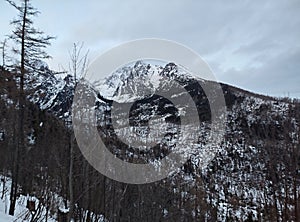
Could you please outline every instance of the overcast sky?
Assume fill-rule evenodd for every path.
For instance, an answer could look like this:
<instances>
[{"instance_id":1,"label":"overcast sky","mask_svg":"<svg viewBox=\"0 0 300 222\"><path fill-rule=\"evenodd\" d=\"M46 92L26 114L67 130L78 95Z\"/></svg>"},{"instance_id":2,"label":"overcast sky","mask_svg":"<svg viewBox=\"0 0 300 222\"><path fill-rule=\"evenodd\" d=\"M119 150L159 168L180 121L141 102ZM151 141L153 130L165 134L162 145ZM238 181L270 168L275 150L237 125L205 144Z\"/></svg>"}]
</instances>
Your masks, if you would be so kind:
<instances>
[{"instance_id":1,"label":"overcast sky","mask_svg":"<svg viewBox=\"0 0 300 222\"><path fill-rule=\"evenodd\" d=\"M47 51L54 59L47 61L51 68L58 70L62 66L68 68L68 53L74 42L84 42L86 49L90 49L90 59L92 60L103 52L125 41L148 37L162 38L176 41L185 45L196 51L210 65L218 80L233 85L252 91L270 95L300 97L300 0L294 0L269 1L265 0L233 1L163 0L121 0L117 1L87 0L53 0L49 1L33 0L32 4L41 11L40 16L34 20L37 27L49 34L57 37ZM0 41L4 39L5 35L9 34L11 29L9 23L16 15L16 11L3 0L0 4L1 9L0 22Z\"/></svg>"}]
</instances>

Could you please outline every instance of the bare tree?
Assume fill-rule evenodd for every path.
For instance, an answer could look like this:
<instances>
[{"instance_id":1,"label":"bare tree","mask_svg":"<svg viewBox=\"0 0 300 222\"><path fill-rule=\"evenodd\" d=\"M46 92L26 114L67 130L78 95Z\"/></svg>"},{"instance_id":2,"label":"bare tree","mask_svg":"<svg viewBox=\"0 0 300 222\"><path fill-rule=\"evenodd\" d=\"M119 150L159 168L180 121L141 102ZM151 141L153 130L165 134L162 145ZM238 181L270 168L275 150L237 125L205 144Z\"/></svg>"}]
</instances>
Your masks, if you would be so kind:
<instances>
[{"instance_id":1,"label":"bare tree","mask_svg":"<svg viewBox=\"0 0 300 222\"><path fill-rule=\"evenodd\" d=\"M86 72L87 68L88 58L88 51L84 54L82 54L82 50L84 45L83 43L75 43L74 42L73 47L71 52L69 52L70 56L70 60L71 60L69 69L70 69L71 74L75 75L74 76L74 80L75 88L77 83L77 78L80 78L84 76ZM68 221L70 221L72 218L74 214L74 191L73 187L74 187L73 181L74 163L74 150L75 138L73 133L71 131L70 140L70 153L69 174L69 196L70 200L69 215Z\"/></svg>"},{"instance_id":2,"label":"bare tree","mask_svg":"<svg viewBox=\"0 0 300 222\"><path fill-rule=\"evenodd\" d=\"M73 47L71 51L69 53L70 59L71 61L69 67L70 72L74 75L75 82L86 74L88 63L88 55L89 51L88 51L83 54L82 49L83 51L84 43L82 42L80 43L73 43Z\"/></svg>"},{"instance_id":3,"label":"bare tree","mask_svg":"<svg viewBox=\"0 0 300 222\"><path fill-rule=\"evenodd\" d=\"M18 118L18 136L17 134L18 141L14 151L13 170L11 194L11 203L9 212L10 216L14 214L15 207L17 195L17 188L19 180L19 171L20 161L22 160L22 156L20 156L24 151L24 108L25 104L24 81L25 75L34 69L34 63L38 60L42 59L49 58L49 55L43 50L50 44L50 40L54 37L44 35L42 31L37 30L33 25L32 17L36 16L40 13L30 4L30 0L21 0L21 4L19 5L15 2L11 0L5 0L18 11L18 17L10 23L16 27L12 32L12 33L9 37L15 42L16 46L13 50L16 54L20 56L19 61L17 66L17 73L20 80L19 83L19 90L18 107L19 113Z\"/></svg>"}]
</instances>

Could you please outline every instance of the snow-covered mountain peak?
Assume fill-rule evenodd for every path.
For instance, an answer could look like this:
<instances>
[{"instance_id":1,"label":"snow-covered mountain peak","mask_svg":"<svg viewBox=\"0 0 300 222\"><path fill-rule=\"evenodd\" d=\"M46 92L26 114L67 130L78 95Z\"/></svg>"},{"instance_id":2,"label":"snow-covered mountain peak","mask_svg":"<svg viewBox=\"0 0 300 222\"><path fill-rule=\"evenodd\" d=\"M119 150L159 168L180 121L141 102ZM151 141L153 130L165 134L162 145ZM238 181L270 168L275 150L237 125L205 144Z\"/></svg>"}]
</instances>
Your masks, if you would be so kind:
<instances>
[{"instance_id":1,"label":"snow-covered mountain peak","mask_svg":"<svg viewBox=\"0 0 300 222\"><path fill-rule=\"evenodd\" d=\"M167 84L171 83L169 80L177 79L182 81L184 79L191 79L191 76L181 69L174 63L169 63L161 64L149 63L145 61L137 61L136 63L125 66L115 71L112 75L108 77L100 84L98 89L101 93L103 97L119 102L130 102L135 100L144 98L150 95L152 95Z\"/></svg>"}]
</instances>

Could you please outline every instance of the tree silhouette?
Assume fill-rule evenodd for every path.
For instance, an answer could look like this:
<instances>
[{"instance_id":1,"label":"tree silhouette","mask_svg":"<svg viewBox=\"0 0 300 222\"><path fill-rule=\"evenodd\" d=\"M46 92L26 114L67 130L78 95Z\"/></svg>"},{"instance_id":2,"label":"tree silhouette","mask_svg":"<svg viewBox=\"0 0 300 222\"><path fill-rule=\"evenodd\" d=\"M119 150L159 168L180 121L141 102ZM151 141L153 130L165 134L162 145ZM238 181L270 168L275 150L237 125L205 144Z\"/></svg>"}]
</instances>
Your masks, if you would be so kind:
<instances>
[{"instance_id":1,"label":"tree silhouette","mask_svg":"<svg viewBox=\"0 0 300 222\"><path fill-rule=\"evenodd\" d=\"M20 175L20 166L25 162L24 154L25 150L24 121L24 113L25 99L26 97L24 91L25 76L35 70L35 63L41 59L49 58L49 56L44 49L50 44L50 40L54 38L43 34L45 32L40 31L34 27L32 17L37 16L40 12L32 6L29 0L22 0L20 5L11 0L5 0L18 11L18 17L10 23L15 27L12 33L9 37L15 42L14 53L20 56L16 66L17 77L19 77L19 88L18 109L19 113L18 117L17 144L14 151L12 179L11 196L11 203L9 212L10 216L14 214L17 195L17 188Z\"/></svg>"}]
</instances>

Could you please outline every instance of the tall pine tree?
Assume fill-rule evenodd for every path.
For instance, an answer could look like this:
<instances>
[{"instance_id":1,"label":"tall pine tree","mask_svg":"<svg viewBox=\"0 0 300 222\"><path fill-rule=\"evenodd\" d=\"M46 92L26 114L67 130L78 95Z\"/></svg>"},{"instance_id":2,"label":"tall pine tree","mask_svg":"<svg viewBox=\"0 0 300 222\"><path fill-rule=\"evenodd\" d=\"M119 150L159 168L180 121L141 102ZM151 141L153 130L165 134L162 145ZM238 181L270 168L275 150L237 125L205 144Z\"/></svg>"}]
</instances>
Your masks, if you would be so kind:
<instances>
[{"instance_id":1,"label":"tall pine tree","mask_svg":"<svg viewBox=\"0 0 300 222\"><path fill-rule=\"evenodd\" d=\"M19 76L19 86L18 109L19 113L18 117L17 144L14 151L12 179L11 194L11 203L9 211L10 216L14 214L17 195L18 190L17 189L20 177L23 175L20 169L24 169L25 157L25 144L24 121L24 114L25 100L26 96L24 92L24 86L26 75L29 75L35 68L34 64L39 60L49 58L49 55L45 52L45 48L50 45L50 41L53 37L46 35L41 31L34 27L32 18L38 15L39 11L31 5L30 0L20 0L20 4L18 4L14 1L10 0L5 0L18 11L18 17L11 22L14 28L10 37L15 43L15 46L13 50L19 58L16 67L17 78Z\"/></svg>"}]
</instances>

